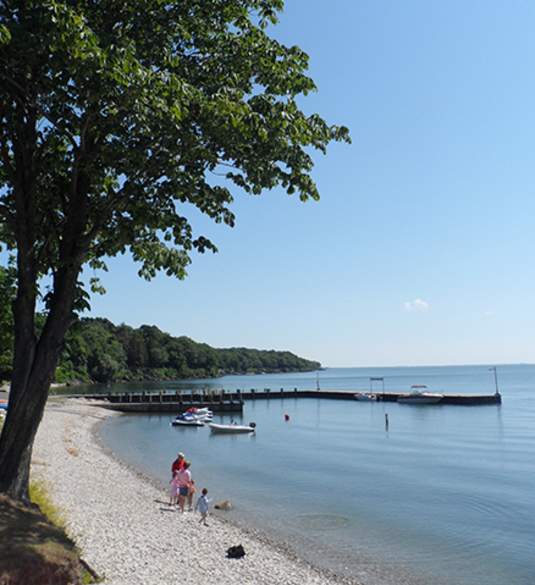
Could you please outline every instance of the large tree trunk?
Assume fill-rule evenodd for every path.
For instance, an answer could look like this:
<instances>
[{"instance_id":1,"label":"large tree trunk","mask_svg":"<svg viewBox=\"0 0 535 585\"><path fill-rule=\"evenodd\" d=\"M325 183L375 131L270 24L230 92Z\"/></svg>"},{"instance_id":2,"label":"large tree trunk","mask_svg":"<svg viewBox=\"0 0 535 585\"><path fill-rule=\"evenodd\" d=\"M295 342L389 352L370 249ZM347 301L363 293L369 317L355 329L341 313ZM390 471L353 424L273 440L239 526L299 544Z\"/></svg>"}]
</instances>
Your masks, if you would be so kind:
<instances>
[{"instance_id":1,"label":"large tree trunk","mask_svg":"<svg viewBox=\"0 0 535 585\"><path fill-rule=\"evenodd\" d=\"M4 492L15 499L28 501L29 472L33 443L44 409L48 394L50 383L53 378L55 369L55 362L41 364L38 371L34 368L35 379L31 376L26 385L19 385L12 381L8 411L0 441L0 492Z\"/></svg>"},{"instance_id":2,"label":"large tree trunk","mask_svg":"<svg viewBox=\"0 0 535 585\"><path fill-rule=\"evenodd\" d=\"M38 162L35 155L38 149L38 136L37 123L39 115L33 102L30 90L26 87L23 99L17 95L13 111L14 129L12 140L13 155L11 172L16 213L14 230L17 248L17 297L14 307L14 319L15 335L13 369L7 416L0 440L0 492L4 492L16 499L27 501L30 463L33 443L44 409L65 335L71 321L78 276L91 239L85 232L89 209L87 194L89 187L89 175L84 169L84 158L93 144L92 139L83 136L73 167L71 189L64 199L68 201L62 233L56 236L58 251L57 262L49 257L43 271L41 254L51 254L47 247L49 234L41 234L41 213L36 205L38 190ZM51 268L54 270L53 289L48 315L41 336L36 340L35 323L36 298L39 276Z\"/></svg>"},{"instance_id":3,"label":"large tree trunk","mask_svg":"<svg viewBox=\"0 0 535 585\"><path fill-rule=\"evenodd\" d=\"M9 398L8 411L0 441L0 490L15 499L27 502L29 498L28 492L30 463L33 444L38 427L42 418L49 391L65 335L71 320L74 291L79 271L79 266L72 266L62 270L54 277L54 294L51 308L38 343L33 332L34 310L32 301L25 298L20 289L15 308L15 345L14 368Z\"/></svg>"}]
</instances>

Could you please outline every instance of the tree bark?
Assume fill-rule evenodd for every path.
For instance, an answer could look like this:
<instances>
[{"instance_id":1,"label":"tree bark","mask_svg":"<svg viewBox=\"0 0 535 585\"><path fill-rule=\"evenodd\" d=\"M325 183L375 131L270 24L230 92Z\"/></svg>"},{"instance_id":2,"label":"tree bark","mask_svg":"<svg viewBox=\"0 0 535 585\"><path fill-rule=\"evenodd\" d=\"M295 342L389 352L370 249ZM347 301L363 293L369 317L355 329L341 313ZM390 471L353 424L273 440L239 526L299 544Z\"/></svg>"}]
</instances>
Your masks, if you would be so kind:
<instances>
[{"instance_id":1,"label":"tree bark","mask_svg":"<svg viewBox=\"0 0 535 585\"><path fill-rule=\"evenodd\" d=\"M34 438L43 414L51 379L54 373L55 365L51 365L48 372L42 370L40 377L48 379L48 383L40 386L32 385L30 380L26 386L18 386L12 382L8 412L0 440L0 491L15 499L28 502L29 498L28 494L30 463Z\"/></svg>"},{"instance_id":2,"label":"tree bark","mask_svg":"<svg viewBox=\"0 0 535 585\"><path fill-rule=\"evenodd\" d=\"M85 171L81 160L85 154L85 143L73 177L72 191L65 224L60 242L49 312L39 339L36 338L35 325L36 294L39 275L38 246L42 245L37 234L39 219L35 209L35 153L37 146L36 119L30 108L29 116L18 106L16 112L17 119L16 132L12 138L16 173L14 184L16 208L17 274L17 297L14 308L14 320L15 334L13 370L7 415L0 439L0 491L26 503L29 499L29 486L30 464L33 444L43 413L65 336L71 321L77 281L88 243L80 241L87 225L89 176Z\"/></svg>"},{"instance_id":3,"label":"tree bark","mask_svg":"<svg viewBox=\"0 0 535 585\"><path fill-rule=\"evenodd\" d=\"M53 380L64 337L70 323L75 286L79 272L79 265L61 270L55 278L52 306L39 340L36 344L33 332L30 336L26 327L29 320L33 324L33 304L18 297L15 313L16 341L14 362L18 365L14 370L9 398L8 412L0 440L0 491L18 500L29 502L29 487L30 465L33 444L37 430L42 418L50 385ZM21 343L24 338L31 345L25 353Z\"/></svg>"}]
</instances>

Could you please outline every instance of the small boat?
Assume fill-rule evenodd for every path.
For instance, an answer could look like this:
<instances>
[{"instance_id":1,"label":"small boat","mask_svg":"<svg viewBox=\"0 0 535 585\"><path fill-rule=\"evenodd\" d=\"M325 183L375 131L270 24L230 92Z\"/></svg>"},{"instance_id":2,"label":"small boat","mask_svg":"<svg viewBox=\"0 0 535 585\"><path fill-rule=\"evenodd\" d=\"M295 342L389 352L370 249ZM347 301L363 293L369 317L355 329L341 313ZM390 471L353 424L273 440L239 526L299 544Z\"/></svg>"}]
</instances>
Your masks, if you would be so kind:
<instances>
[{"instance_id":1,"label":"small boat","mask_svg":"<svg viewBox=\"0 0 535 585\"><path fill-rule=\"evenodd\" d=\"M250 433L255 432L256 425L253 421L248 425L226 424L207 423L213 433Z\"/></svg>"},{"instance_id":2,"label":"small boat","mask_svg":"<svg viewBox=\"0 0 535 585\"><path fill-rule=\"evenodd\" d=\"M377 401L377 395L372 393L354 393L354 398L359 401Z\"/></svg>"},{"instance_id":3,"label":"small boat","mask_svg":"<svg viewBox=\"0 0 535 585\"><path fill-rule=\"evenodd\" d=\"M189 407L183 414L178 416L184 416L193 417L199 419L213 419L213 413L210 409L206 408L201 408Z\"/></svg>"},{"instance_id":4,"label":"small boat","mask_svg":"<svg viewBox=\"0 0 535 585\"><path fill-rule=\"evenodd\" d=\"M205 407L203 408L190 407L182 414L189 414L197 416L207 416L211 417L213 416L213 412L209 409Z\"/></svg>"},{"instance_id":5,"label":"small boat","mask_svg":"<svg viewBox=\"0 0 535 585\"><path fill-rule=\"evenodd\" d=\"M177 415L177 418L184 418L200 420L205 421L211 421L213 417L213 412L207 408L199 408L191 407L181 414Z\"/></svg>"},{"instance_id":6,"label":"small boat","mask_svg":"<svg viewBox=\"0 0 535 585\"><path fill-rule=\"evenodd\" d=\"M204 422L209 422L212 420L213 414L209 409L205 408L201 409L191 408L181 414L177 415L171 424L175 426L204 426Z\"/></svg>"},{"instance_id":7,"label":"small boat","mask_svg":"<svg viewBox=\"0 0 535 585\"><path fill-rule=\"evenodd\" d=\"M397 402L403 404L419 404L423 405L430 404L435 404L440 402L445 395L438 393L427 392L427 385L412 385L410 394L398 398Z\"/></svg>"},{"instance_id":8,"label":"small boat","mask_svg":"<svg viewBox=\"0 0 535 585\"><path fill-rule=\"evenodd\" d=\"M203 421L195 419L181 419L177 417L177 418L173 420L171 424L174 426L189 426L200 427L204 426L205 423Z\"/></svg>"}]
</instances>

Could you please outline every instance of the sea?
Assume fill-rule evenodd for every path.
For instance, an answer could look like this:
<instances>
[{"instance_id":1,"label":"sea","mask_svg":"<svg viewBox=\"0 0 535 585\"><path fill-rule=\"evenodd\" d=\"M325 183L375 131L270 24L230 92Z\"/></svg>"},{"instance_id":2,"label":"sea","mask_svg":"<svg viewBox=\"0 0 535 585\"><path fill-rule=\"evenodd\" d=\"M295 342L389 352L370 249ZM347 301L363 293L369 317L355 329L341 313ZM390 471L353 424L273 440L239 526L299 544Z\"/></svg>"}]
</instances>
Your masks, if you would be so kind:
<instances>
[{"instance_id":1,"label":"sea","mask_svg":"<svg viewBox=\"0 0 535 585\"><path fill-rule=\"evenodd\" d=\"M246 401L242 416L233 415L236 422L256 422L257 432L252 435L213 435L208 428L183 428L170 426L172 415L126 415L106 420L100 429L102 440L120 458L161 484L163 498L169 482L171 462L181 450L192 463L191 471L199 488L207 487L212 501L231 500L235 508L226 516L233 522L260 530L315 565L357 579L364 585L535 585L535 365L498 365L497 378L503 401L501 405L464 406L450 405L413 405L377 402L342 401L314 398L295 398ZM104 391L199 389L325 389L359 391L384 391L408 391L413 384L426 384L430 391L448 393L491 394L495 391L494 371L482 366L359 368L328 368L317 372L223 377L211 379L109 387ZM215 422L229 422L231 415L215 416Z\"/></svg>"}]
</instances>

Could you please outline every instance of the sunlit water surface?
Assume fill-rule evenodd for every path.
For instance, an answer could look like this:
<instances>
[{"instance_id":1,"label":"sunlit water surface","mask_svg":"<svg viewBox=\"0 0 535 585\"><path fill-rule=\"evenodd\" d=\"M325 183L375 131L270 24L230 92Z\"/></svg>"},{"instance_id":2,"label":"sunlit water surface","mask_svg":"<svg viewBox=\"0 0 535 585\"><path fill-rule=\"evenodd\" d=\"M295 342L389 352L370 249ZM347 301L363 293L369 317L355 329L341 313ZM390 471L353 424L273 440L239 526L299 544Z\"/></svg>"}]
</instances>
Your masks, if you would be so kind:
<instances>
[{"instance_id":1,"label":"sunlit water surface","mask_svg":"<svg viewBox=\"0 0 535 585\"><path fill-rule=\"evenodd\" d=\"M287 543L312 562L358 578L366 584L434 583L448 585L535 585L535 366L502 366L498 370L503 400L502 406L414 406L383 403L344 402L316 399L277 399L246 402L242 422L256 421L256 435L212 435L207 428L172 428L169 415L127 415L108 420L101 429L103 440L120 458L167 485L171 461L180 449L192 462L192 473L200 487L207 486L213 499L230 499L236 505L231 518L259 527ZM494 393L494 379L486 366L419 368L333 368L317 373L228 377L212 380L138 385L136 389L211 387L231 389L270 388L324 388L354 390L369 390L369 376L385 376L386 390L407 390L412 383L426 384L436 392ZM385 429L385 413L389 413L389 430ZM216 422L228 422L229 417L215 417Z\"/></svg>"}]
</instances>

